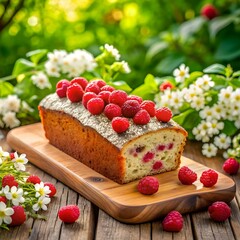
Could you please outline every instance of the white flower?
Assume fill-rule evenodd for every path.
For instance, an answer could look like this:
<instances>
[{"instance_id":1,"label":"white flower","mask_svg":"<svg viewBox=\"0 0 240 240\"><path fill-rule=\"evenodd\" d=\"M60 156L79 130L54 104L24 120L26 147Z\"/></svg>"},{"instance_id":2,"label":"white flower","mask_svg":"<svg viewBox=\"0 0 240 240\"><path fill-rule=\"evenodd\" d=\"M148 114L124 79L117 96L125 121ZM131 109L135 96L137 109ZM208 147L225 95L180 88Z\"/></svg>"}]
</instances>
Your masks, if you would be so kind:
<instances>
[{"instance_id":1,"label":"white flower","mask_svg":"<svg viewBox=\"0 0 240 240\"><path fill-rule=\"evenodd\" d=\"M14 154L14 159L13 157L12 162L14 162L14 165L17 170L21 171L25 171L26 168L25 165L28 161L27 157L26 159L26 154L21 154L19 157L17 152L16 151Z\"/></svg>"},{"instance_id":2,"label":"white flower","mask_svg":"<svg viewBox=\"0 0 240 240\"><path fill-rule=\"evenodd\" d=\"M181 64L179 68L178 68L173 71L173 75L175 76L176 82L182 82L187 78L190 76L189 73L189 67L185 66L185 64Z\"/></svg>"},{"instance_id":3,"label":"white flower","mask_svg":"<svg viewBox=\"0 0 240 240\"><path fill-rule=\"evenodd\" d=\"M23 189L21 188L17 188L16 186L12 186L14 187L11 187L10 191L5 193L5 195L8 200L12 200L12 202L14 206L18 206L19 204L24 202L25 200L22 195L23 195Z\"/></svg>"},{"instance_id":4,"label":"white flower","mask_svg":"<svg viewBox=\"0 0 240 240\"><path fill-rule=\"evenodd\" d=\"M214 118L216 117L213 115L214 113L210 107L208 106L204 106L206 107L199 112L199 116L203 119L205 119L209 121L213 119Z\"/></svg>"},{"instance_id":5,"label":"white flower","mask_svg":"<svg viewBox=\"0 0 240 240\"><path fill-rule=\"evenodd\" d=\"M214 140L214 144L220 149L227 149L231 144L231 138L225 134L223 133L219 134L221 135L215 137Z\"/></svg>"},{"instance_id":6,"label":"white flower","mask_svg":"<svg viewBox=\"0 0 240 240\"><path fill-rule=\"evenodd\" d=\"M14 214L14 210L11 208L7 208L6 204L4 202L0 202L0 225L1 227L2 223L10 224L12 221L11 217L10 216Z\"/></svg>"},{"instance_id":7,"label":"white flower","mask_svg":"<svg viewBox=\"0 0 240 240\"><path fill-rule=\"evenodd\" d=\"M34 211L38 211L40 209L47 210L47 208L46 204L49 204L51 200L49 197L41 196L38 200L38 202L32 206L32 207Z\"/></svg>"},{"instance_id":8,"label":"white flower","mask_svg":"<svg viewBox=\"0 0 240 240\"><path fill-rule=\"evenodd\" d=\"M35 188L36 192L35 196L37 197L41 196L45 196L49 194L51 192L49 188L49 186L44 186L44 183L42 182L35 184Z\"/></svg>"},{"instance_id":9,"label":"white flower","mask_svg":"<svg viewBox=\"0 0 240 240\"><path fill-rule=\"evenodd\" d=\"M50 88L51 86L50 82L49 81L47 76L42 72L38 72L37 74L32 76L31 79L34 85L35 85L39 88L41 89Z\"/></svg>"},{"instance_id":10,"label":"white flower","mask_svg":"<svg viewBox=\"0 0 240 240\"><path fill-rule=\"evenodd\" d=\"M58 65L52 62L48 61L45 63L45 68L46 72L49 76L56 77L60 77L60 69Z\"/></svg>"},{"instance_id":11,"label":"white flower","mask_svg":"<svg viewBox=\"0 0 240 240\"><path fill-rule=\"evenodd\" d=\"M56 64L58 65L62 64L64 58L67 54L68 53L64 50L54 50L54 51L47 54L47 56L50 62L54 63L52 64Z\"/></svg>"},{"instance_id":12,"label":"white flower","mask_svg":"<svg viewBox=\"0 0 240 240\"><path fill-rule=\"evenodd\" d=\"M240 105L240 88L238 88L232 93L231 100L234 104L236 104Z\"/></svg>"},{"instance_id":13,"label":"white flower","mask_svg":"<svg viewBox=\"0 0 240 240\"><path fill-rule=\"evenodd\" d=\"M0 164L2 164L3 160L10 155L8 154L10 153L3 151L3 150L1 146L0 147Z\"/></svg>"},{"instance_id":14,"label":"white flower","mask_svg":"<svg viewBox=\"0 0 240 240\"><path fill-rule=\"evenodd\" d=\"M12 128L16 127L20 125L20 121L16 118L16 113L14 112L10 112L12 111L5 113L2 119L3 121L6 125L6 127Z\"/></svg>"},{"instance_id":15,"label":"white flower","mask_svg":"<svg viewBox=\"0 0 240 240\"><path fill-rule=\"evenodd\" d=\"M234 123L234 124L239 130L240 126L240 119L237 119Z\"/></svg>"},{"instance_id":16,"label":"white flower","mask_svg":"<svg viewBox=\"0 0 240 240\"><path fill-rule=\"evenodd\" d=\"M201 134L202 138L208 134L209 130L211 127L211 126L210 122L202 120L198 126L197 127L200 131L200 136Z\"/></svg>"},{"instance_id":17,"label":"white flower","mask_svg":"<svg viewBox=\"0 0 240 240\"><path fill-rule=\"evenodd\" d=\"M219 134L220 130L222 130L224 127L224 123L222 122L220 122L215 119L214 119L209 122L210 126L208 130L208 134L212 136L218 134Z\"/></svg>"},{"instance_id":18,"label":"white flower","mask_svg":"<svg viewBox=\"0 0 240 240\"><path fill-rule=\"evenodd\" d=\"M107 44L105 44L104 47L109 54L117 60L119 60L120 59L120 55L118 50L111 45Z\"/></svg>"},{"instance_id":19,"label":"white flower","mask_svg":"<svg viewBox=\"0 0 240 240\"><path fill-rule=\"evenodd\" d=\"M184 98L187 102L189 102L193 101L193 100L196 96L200 96L203 97L203 90L199 87L196 85L192 84L188 87L190 88L185 88L182 90Z\"/></svg>"},{"instance_id":20,"label":"white flower","mask_svg":"<svg viewBox=\"0 0 240 240\"><path fill-rule=\"evenodd\" d=\"M228 88L221 89L218 95L218 98L220 102L226 105L228 105L231 100L231 96L233 92L233 88L230 86L226 87Z\"/></svg>"},{"instance_id":21,"label":"white flower","mask_svg":"<svg viewBox=\"0 0 240 240\"><path fill-rule=\"evenodd\" d=\"M6 111L10 111L17 112L19 111L20 107L21 100L15 95L8 95L8 96L5 101L5 107Z\"/></svg>"},{"instance_id":22,"label":"white flower","mask_svg":"<svg viewBox=\"0 0 240 240\"><path fill-rule=\"evenodd\" d=\"M201 109L203 109L205 105L205 100L204 96L197 96L193 97L193 98L190 104L190 105L192 108L197 110L198 111Z\"/></svg>"},{"instance_id":23,"label":"white flower","mask_svg":"<svg viewBox=\"0 0 240 240\"><path fill-rule=\"evenodd\" d=\"M225 109L222 105L216 104L214 104L211 109L212 109L213 114L212 115L218 120L220 120L221 117L226 115Z\"/></svg>"},{"instance_id":24,"label":"white flower","mask_svg":"<svg viewBox=\"0 0 240 240\"><path fill-rule=\"evenodd\" d=\"M123 73L127 73L127 74L131 72L131 68L130 70L128 63L124 61L119 62L123 65L122 66L121 70Z\"/></svg>"},{"instance_id":25,"label":"white flower","mask_svg":"<svg viewBox=\"0 0 240 240\"><path fill-rule=\"evenodd\" d=\"M196 85L206 91L207 91L216 84L212 81L211 82L211 77L208 77L210 76L206 74L204 75L203 76L198 78L196 81Z\"/></svg>"},{"instance_id":26,"label":"white flower","mask_svg":"<svg viewBox=\"0 0 240 240\"><path fill-rule=\"evenodd\" d=\"M172 106L174 108L178 108L178 109L182 106L184 102L183 93L181 91L177 90L178 91L174 91L170 92L172 93L171 99L169 101L170 106Z\"/></svg>"},{"instance_id":27,"label":"white flower","mask_svg":"<svg viewBox=\"0 0 240 240\"><path fill-rule=\"evenodd\" d=\"M210 143L205 143L204 145L203 143L202 150L202 154L205 156L210 157L208 158L215 156L216 156L218 148L217 150L217 148L214 144Z\"/></svg>"}]
</instances>

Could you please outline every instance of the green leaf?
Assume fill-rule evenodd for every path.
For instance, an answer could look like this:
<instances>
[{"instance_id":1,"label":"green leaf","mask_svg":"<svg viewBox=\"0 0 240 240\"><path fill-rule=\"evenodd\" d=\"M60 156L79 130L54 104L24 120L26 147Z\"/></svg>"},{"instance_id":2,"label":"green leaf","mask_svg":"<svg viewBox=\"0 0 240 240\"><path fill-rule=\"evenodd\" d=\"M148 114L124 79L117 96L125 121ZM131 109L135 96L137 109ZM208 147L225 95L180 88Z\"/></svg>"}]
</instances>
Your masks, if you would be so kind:
<instances>
[{"instance_id":1,"label":"green leaf","mask_svg":"<svg viewBox=\"0 0 240 240\"><path fill-rule=\"evenodd\" d=\"M234 79L229 82L230 84L231 85L235 88L240 88L240 78L236 79Z\"/></svg>"},{"instance_id":2,"label":"green leaf","mask_svg":"<svg viewBox=\"0 0 240 240\"><path fill-rule=\"evenodd\" d=\"M224 122L224 130L223 128L222 132L229 136L233 136L236 132L237 134L238 129L234 124L234 122L232 121L226 120L222 121Z\"/></svg>"},{"instance_id":3,"label":"green leaf","mask_svg":"<svg viewBox=\"0 0 240 240\"><path fill-rule=\"evenodd\" d=\"M22 58L21 58L17 60L14 66L12 74L14 76L18 76L18 75L26 72L33 69L35 65L32 62Z\"/></svg>"},{"instance_id":4,"label":"green leaf","mask_svg":"<svg viewBox=\"0 0 240 240\"><path fill-rule=\"evenodd\" d=\"M234 72L232 76L233 77L239 77L240 75L240 70L235 72Z\"/></svg>"},{"instance_id":5,"label":"green leaf","mask_svg":"<svg viewBox=\"0 0 240 240\"><path fill-rule=\"evenodd\" d=\"M48 50L44 49L40 49L32 51L31 51L26 54L26 56L30 58L30 59L34 64L38 64L41 59L47 54Z\"/></svg>"},{"instance_id":6,"label":"green leaf","mask_svg":"<svg viewBox=\"0 0 240 240\"><path fill-rule=\"evenodd\" d=\"M214 74L218 74L225 75L225 66L217 63L212 65L211 65L203 70L203 72L207 74L212 74L210 73Z\"/></svg>"},{"instance_id":7,"label":"green leaf","mask_svg":"<svg viewBox=\"0 0 240 240\"><path fill-rule=\"evenodd\" d=\"M118 89L128 92L130 92L132 90L130 86L124 81L115 81L108 84L112 85L114 88Z\"/></svg>"},{"instance_id":8,"label":"green leaf","mask_svg":"<svg viewBox=\"0 0 240 240\"><path fill-rule=\"evenodd\" d=\"M213 80L215 84L213 88L216 90L221 90L221 89L226 87L228 86L228 82L227 81L223 76L217 75L211 75L212 79Z\"/></svg>"},{"instance_id":9,"label":"green leaf","mask_svg":"<svg viewBox=\"0 0 240 240\"><path fill-rule=\"evenodd\" d=\"M178 124L183 126L183 125L185 121L185 120L189 115L190 114L196 111L193 109L189 109L181 113L180 114L173 117L173 120L177 122Z\"/></svg>"},{"instance_id":10,"label":"green leaf","mask_svg":"<svg viewBox=\"0 0 240 240\"><path fill-rule=\"evenodd\" d=\"M168 43L161 41L159 42L158 42L152 45L151 46L146 54L146 60L148 60L148 61L152 59L152 58L166 49L169 45Z\"/></svg>"},{"instance_id":11,"label":"green leaf","mask_svg":"<svg viewBox=\"0 0 240 240\"><path fill-rule=\"evenodd\" d=\"M4 82L0 81L0 97L5 97L13 93L13 89L14 89L13 85L8 82Z\"/></svg>"}]
</instances>

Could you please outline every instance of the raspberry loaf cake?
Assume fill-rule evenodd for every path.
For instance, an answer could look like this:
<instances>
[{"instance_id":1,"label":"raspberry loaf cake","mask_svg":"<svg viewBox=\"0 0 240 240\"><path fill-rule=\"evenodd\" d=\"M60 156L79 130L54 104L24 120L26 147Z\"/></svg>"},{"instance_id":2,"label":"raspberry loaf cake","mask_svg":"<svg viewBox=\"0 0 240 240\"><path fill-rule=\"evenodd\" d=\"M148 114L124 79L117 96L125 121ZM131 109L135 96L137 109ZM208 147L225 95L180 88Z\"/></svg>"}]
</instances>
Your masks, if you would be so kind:
<instances>
[{"instance_id":1,"label":"raspberry loaf cake","mask_svg":"<svg viewBox=\"0 0 240 240\"><path fill-rule=\"evenodd\" d=\"M87 86L91 83L83 85L81 81L77 84L72 81L66 84L61 84L57 85L57 93L49 95L42 100L39 106L40 117L44 128L46 137L51 144L103 175L121 184L133 181L148 175L153 175L164 172L174 170L180 165L180 158L186 141L187 133L184 129L175 123L172 119L166 122L166 120L158 121L159 117L154 116L146 111L147 108L143 109L144 103L138 96L122 98L126 99L119 104L119 95L117 101L111 100L108 102L111 97L105 98L104 105L98 103L102 100L96 100L91 106L89 98L87 104L83 95L88 92L94 93L92 99L104 99L100 97L102 88L107 89L107 86L103 83L100 84L95 81L99 87L99 91L92 88L88 91ZM127 108L127 114L134 112L131 117L125 117L122 112L126 114L126 109L116 116L109 117L109 114L105 114L104 109L111 104L118 105L123 110L124 101L135 101L134 107L139 102L140 109ZM113 95L117 92L123 94L121 90L114 90L109 87L108 95ZM81 92L70 90L72 86L80 85L82 90ZM112 124L114 120L119 120L116 129ZM95 105L97 111L91 109ZM79 94L83 96L75 98ZM125 126L126 122L128 123L126 129ZM137 120L137 113L139 117Z\"/></svg>"}]
</instances>

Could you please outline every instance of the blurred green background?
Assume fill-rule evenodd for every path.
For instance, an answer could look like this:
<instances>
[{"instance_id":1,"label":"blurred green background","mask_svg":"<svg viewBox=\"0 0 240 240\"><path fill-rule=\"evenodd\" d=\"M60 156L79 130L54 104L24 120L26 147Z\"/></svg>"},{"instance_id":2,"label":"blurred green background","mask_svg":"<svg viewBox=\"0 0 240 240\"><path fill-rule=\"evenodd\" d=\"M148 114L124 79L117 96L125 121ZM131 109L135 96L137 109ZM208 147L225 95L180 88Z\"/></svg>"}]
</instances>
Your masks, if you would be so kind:
<instances>
[{"instance_id":1,"label":"blurred green background","mask_svg":"<svg viewBox=\"0 0 240 240\"><path fill-rule=\"evenodd\" d=\"M133 72L125 77L133 88L141 84L148 73L160 76L171 74L174 68L178 67L181 62L189 66L191 71L202 69L213 63L231 64L235 68L239 68L240 58L240 0L219 0L213 1L177 0L173 2L166 0L138 0L134 1L128 0L41 0L37 1L29 0L0 0L0 77L10 75L16 60L21 57L25 57L27 52L37 49L47 49L51 51L55 49L63 49L70 51L77 49L86 49L95 55L99 53L99 47L105 43L113 44L120 51L122 58L127 61ZM210 20L205 17L201 16L201 8L210 2L218 11L217 17Z\"/></svg>"}]
</instances>

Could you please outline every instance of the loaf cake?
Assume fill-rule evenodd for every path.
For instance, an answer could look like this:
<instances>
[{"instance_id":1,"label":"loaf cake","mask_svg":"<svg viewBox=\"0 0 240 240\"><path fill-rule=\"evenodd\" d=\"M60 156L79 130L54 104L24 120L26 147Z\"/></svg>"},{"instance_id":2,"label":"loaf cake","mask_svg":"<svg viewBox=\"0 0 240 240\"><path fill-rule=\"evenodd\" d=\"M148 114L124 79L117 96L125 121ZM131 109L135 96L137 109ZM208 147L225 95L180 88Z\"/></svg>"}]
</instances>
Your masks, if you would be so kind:
<instances>
[{"instance_id":1,"label":"loaf cake","mask_svg":"<svg viewBox=\"0 0 240 240\"><path fill-rule=\"evenodd\" d=\"M39 104L39 110L46 137L51 144L79 161L108 178L121 184L130 182L148 175L154 175L160 173L177 169L180 164L180 159L185 143L187 135L186 131L172 120L165 122L160 121L155 117L151 117L149 122L143 125L135 124L132 118L127 118L130 124L127 130L121 133L116 132L112 127L111 121L105 116L103 112L99 114L93 114L86 109L81 100L75 101L70 101L68 97L64 95L54 93L45 97Z\"/></svg>"}]
</instances>

